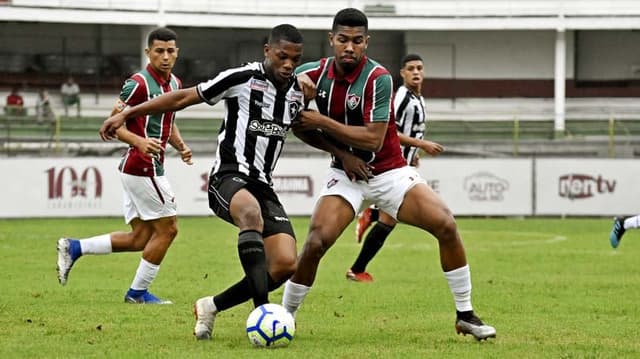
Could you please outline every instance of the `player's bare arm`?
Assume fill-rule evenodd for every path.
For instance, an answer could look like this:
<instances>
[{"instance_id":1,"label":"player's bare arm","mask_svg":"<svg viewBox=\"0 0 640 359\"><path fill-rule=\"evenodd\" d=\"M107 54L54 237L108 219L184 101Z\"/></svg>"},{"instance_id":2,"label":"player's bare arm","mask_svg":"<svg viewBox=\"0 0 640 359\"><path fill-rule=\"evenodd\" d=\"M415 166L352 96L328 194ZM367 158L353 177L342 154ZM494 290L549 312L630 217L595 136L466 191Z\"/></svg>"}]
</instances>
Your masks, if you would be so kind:
<instances>
[{"instance_id":1,"label":"player's bare arm","mask_svg":"<svg viewBox=\"0 0 640 359\"><path fill-rule=\"evenodd\" d=\"M340 123L315 111L306 110L300 113L297 125L306 130L315 129L319 129L339 141L352 147L368 151L375 152L379 151L382 147L388 124L387 122L382 122L368 123L363 126L351 126Z\"/></svg>"},{"instance_id":2,"label":"player's bare arm","mask_svg":"<svg viewBox=\"0 0 640 359\"><path fill-rule=\"evenodd\" d=\"M118 128L115 132L115 134L119 140L137 148L140 152L145 154L151 157L154 157L159 154L163 151L162 145L160 140L156 138L145 138L131 132L124 126Z\"/></svg>"},{"instance_id":3,"label":"player's bare arm","mask_svg":"<svg viewBox=\"0 0 640 359\"><path fill-rule=\"evenodd\" d=\"M372 174L373 167L365 162L361 159L350 152L340 149L335 146L320 132L316 130L302 130L294 124L293 133L304 142L315 148L319 149L332 154L341 162L346 175L353 181L360 180L368 181Z\"/></svg>"},{"instance_id":4,"label":"player's bare arm","mask_svg":"<svg viewBox=\"0 0 640 359\"><path fill-rule=\"evenodd\" d=\"M183 139L177 126L174 121L172 129L171 135L168 140L169 144L176 149L179 153L182 159L186 164L191 165L193 164L192 159L192 152L189 146L187 146Z\"/></svg>"},{"instance_id":5,"label":"player's bare arm","mask_svg":"<svg viewBox=\"0 0 640 359\"><path fill-rule=\"evenodd\" d=\"M311 101L315 98L316 94L316 87L315 83L311 80L309 76L305 74L300 74L296 76L299 85L304 95L305 102Z\"/></svg>"},{"instance_id":6,"label":"player's bare arm","mask_svg":"<svg viewBox=\"0 0 640 359\"><path fill-rule=\"evenodd\" d=\"M174 112L195 104L203 102L198 93L196 87L189 88L170 92L135 106L126 108L125 110L114 115L104 121L100 129L100 136L103 141L110 140L115 137L115 130L123 125L126 119L130 117L135 117L155 113Z\"/></svg>"},{"instance_id":7,"label":"player's bare arm","mask_svg":"<svg viewBox=\"0 0 640 359\"><path fill-rule=\"evenodd\" d=\"M402 133L398 132L400 143L404 146L409 146L418 148L422 149L426 153L432 156L436 156L443 152L444 148L441 144L431 141L416 138L408 136Z\"/></svg>"}]
</instances>

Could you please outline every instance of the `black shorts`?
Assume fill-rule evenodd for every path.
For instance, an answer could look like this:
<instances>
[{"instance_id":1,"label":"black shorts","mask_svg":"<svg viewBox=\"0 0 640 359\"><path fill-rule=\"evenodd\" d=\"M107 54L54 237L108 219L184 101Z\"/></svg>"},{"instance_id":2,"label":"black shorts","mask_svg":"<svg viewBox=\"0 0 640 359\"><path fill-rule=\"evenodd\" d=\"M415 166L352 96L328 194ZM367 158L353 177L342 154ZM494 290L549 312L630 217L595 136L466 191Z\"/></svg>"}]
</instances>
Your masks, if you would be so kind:
<instances>
[{"instance_id":1,"label":"black shorts","mask_svg":"<svg viewBox=\"0 0 640 359\"><path fill-rule=\"evenodd\" d=\"M209 179L208 194L209 206L216 215L228 222L235 225L229 211L229 204L235 193L244 188L250 192L257 200L260 205L264 224L263 233L263 237L268 237L275 234L283 233L290 234L295 240L295 235L289 219L284 209L272 187L260 181L251 178L241 173L234 172L212 174Z\"/></svg>"}]
</instances>

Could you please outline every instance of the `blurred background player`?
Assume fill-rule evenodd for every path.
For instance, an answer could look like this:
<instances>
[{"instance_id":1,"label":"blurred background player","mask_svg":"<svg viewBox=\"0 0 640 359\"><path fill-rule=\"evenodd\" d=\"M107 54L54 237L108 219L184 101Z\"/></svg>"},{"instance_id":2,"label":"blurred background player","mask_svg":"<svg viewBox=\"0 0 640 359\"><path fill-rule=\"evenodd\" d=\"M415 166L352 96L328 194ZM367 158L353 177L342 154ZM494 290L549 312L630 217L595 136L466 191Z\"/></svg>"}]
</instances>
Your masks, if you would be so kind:
<instances>
[{"instance_id":1,"label":"blurred background player","mask_svg":"<svg viewBox=\"0 0 640 359\"><path fill-rule=\"evenodd\" d=\"M339 11L335 16L329 38L334 56L301 65L297 71L299 80L304 90L315 87L317 95L315 99L318 111L305 110L300 113L293 129L295 134L311 146L333 153L326 145L331 142L343 149L350 149L370 171L368 175L355 180L349 175L351 165L334 155L318 200L313 211L306 240L298 257L297 270L285 284L282 302L284 307L294 315L308 294L315 280L321 259L353 220L358 210L365 201L374 203L401 222L423 229L438 240L441 267L454 300L456 315L454 324L457 333L470 334L479 340L497 336L495 328L485 324L474 312L471 301L471 276L464 247L451 211L414 168L408 165L402 155L392 108L392 77L383 66L365 55L369 41L368 20L365 14L358 9L348 8Z\"/></svg>"},{"instance_id":2,"label":"blurred background player","mask_svg":"<svg viewBox=\"0 0 640 359\"><path fill-rule=\"evenodd\" d=\"M627 229L640 228L640 214L635 216L625 217L618 217L614 218L614 223L609 237L611 246L616 249L619 245L621 240Z\"/></svg>"},{"instance_id":3,"label":"blurred background player","mask_svg":"<svg viewBox=\"0 0 640 359\"><path fill-rule=\"evenodd\" d=\"M423 140L426 119L425 102L421 92L424 75L424 66L422 58L415 54L409 54L402 59L400 73L403 83L397 90L394 99L395 119L403 156L408 164L415 167L419 167L419 149L434 157L439 154L445 149L439 144L431 141ZM376 223L366 237L358 256L353 264L346 274L346 279L363 282L371 282L374 278L365 270L368 264L381 248L397 222L392 216L378 209L374 206L369 206L359 215L356 227L356 239L359 244L367 228L374 222Z\"/></svg>"},{"instance_id":4,"label":"blurred background player","mask_svg":"<svg viewBox=\"0 0 640 359\"><path fill-rule=\"evenodd\" d=\"M114 232L80 240L62 237L58 242L58 279L62 285L66 284L71 267L80 256L92 254L108 254L114 252L142 251L142 257L131 285L124 298L126 303L147 304L171 304L170 301L160 299L149 292L148 288L157 275L162 261L177 232L176 202L174 193L164 173L165 148L169 142L180 154L184 162L191 164L192 151L184 142L174 121L174 112L167 111L145 116L127 117L126 126L120 127L116 132L118 139L131 145L119 165L124 193L124 219L131 227L131 232ZM171 72L178 56L177 37L175 32L167 28L157 28L148 35L148 45L145 52L150 61L147 67L126 80L111 115L122 112L127 106L133 106L165 93L181 89L181 81Z\"/></svg>"},{"instance_id":5,"label":"blurred background player","mask_svg":"<svg viewBox=\"0 0 640 359\"><path fill-rule=\"evenodd\" d=\"M22 97L19 92L20 87L16 85L11 88L10 94L6 97L5 114L11 116L26 116L26 109L24 106L24 101L23 97Z\"/></svg>"},{"instance_id":6,"label":"blurred background player","mask_svg":"<svg viewBox=\"0 0 640 359\"><path fill-rule=\"evenodd\" d=\"M81 108L80 93L80 89L78 84L74 81L73 77L69 76L66 81L61 86L60 92L61 92L62 101L65 113L65 117L68 117L68 110L70 106L76 105L76 117L80 117Z\"/></svg>"},{"instance_id":7,"label":"blurred background player","mask_svg":"<svg viewBox=\"0 0 640 359\"><path fill-rule=\"evenodd\" d=\"M287 132L303 106L303 95L297 82L294 70L301 61L303 49L303 37L296 27L288 24L282 24L273 28L263 49L264 59L223 71L213 78L192 87L160 96L115 115L104 122L100 130L103 139L109 139L113 130L122 124L126 116L178 110L203 102L212 105L225 101L225 117L218 136L216 160L210 174L208 188L209 206L217 216L238 228L237 246L239 259L245 274L242 279L217 295L199 298L194 305L196 323L193 332L197 340L208 340L212 337L215 318L220 312L252 299L255 307L268 303L268 292L281 286L295 270L297 256L295 234L287 214L272 186L272 174L281 153Z\"/></svg>"}]
</instances>

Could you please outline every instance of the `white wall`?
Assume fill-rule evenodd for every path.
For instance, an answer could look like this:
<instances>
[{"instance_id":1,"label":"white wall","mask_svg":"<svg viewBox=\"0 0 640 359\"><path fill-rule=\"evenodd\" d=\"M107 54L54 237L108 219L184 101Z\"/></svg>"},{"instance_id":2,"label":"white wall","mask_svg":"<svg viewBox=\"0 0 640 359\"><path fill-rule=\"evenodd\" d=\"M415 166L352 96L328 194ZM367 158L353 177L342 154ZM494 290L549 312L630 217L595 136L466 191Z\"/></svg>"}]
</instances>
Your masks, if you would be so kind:
<instances>
[{"instance_id":1,"label":"white wall","mask_svg":"<svg viewBox=\"0 0 640 359\"><path fill-rule=\"evenodd\" d=\"M425 60L427 77L436 78L484 79L552 79L554 75L554 62L555 32L551 31L409 31L406 35L407 52L413 52L423 55ZM573 78L573 32L569 31L567 35L567 78ZM600 66L605 67L608 60L600 58ZM583 56L590 56L590 53L584 53Z\"/></svg>"}]
</instances>

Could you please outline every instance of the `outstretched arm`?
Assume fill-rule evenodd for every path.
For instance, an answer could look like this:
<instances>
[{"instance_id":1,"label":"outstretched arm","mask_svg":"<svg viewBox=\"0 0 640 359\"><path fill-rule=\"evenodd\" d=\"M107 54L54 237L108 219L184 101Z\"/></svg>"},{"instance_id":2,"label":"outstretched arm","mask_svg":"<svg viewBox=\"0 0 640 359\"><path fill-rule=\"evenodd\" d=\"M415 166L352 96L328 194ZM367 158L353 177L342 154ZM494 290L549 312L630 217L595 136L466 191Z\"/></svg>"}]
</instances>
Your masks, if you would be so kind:
<instances>
[{"instance_id":1,"label":"outstretched arm","mask_svg":"<svg viewBox=\"0 0 640 359\"><path fill-rule=\"evenodd\" d=\"M368 123L364 126L352 126L343 124L323 115L316 111L308 110L300 113L297 123L300 129L309 130L318 129L346 145L367 151L373 152L377 152L382 148L388 124L387 122L374 122Z\"/></svg>"},{"instance_id":2,"label":"outstretched arm","mask_svg":"<svg viewBox=\"0 0 640 359\"><path fill-rule=\"evenodd\" d=\"M422 149L426 153L432 156L436 156L443 152L444 148L441 144L431 141L416 138L408 136L400 132L398 132L400 142L403 146L407 146L416 147Z\"/></svg>"},{"instance_id":3,"label":"outstretched arm","mask_svg":"<svg viewBox=\"0 0 640 359\"><path fill-rule=\"evenodd\" d=\"M169 112L180 110L191 105L203 102L197 91L196 87L188 88L169 92L150 100L129 108L112 116L108 119L104 121L100 129L100 135L103 140L109 140L115 138L115 130L123 125L127 118L140 116L148 114Z\"/></svg>"}]
</instances>

